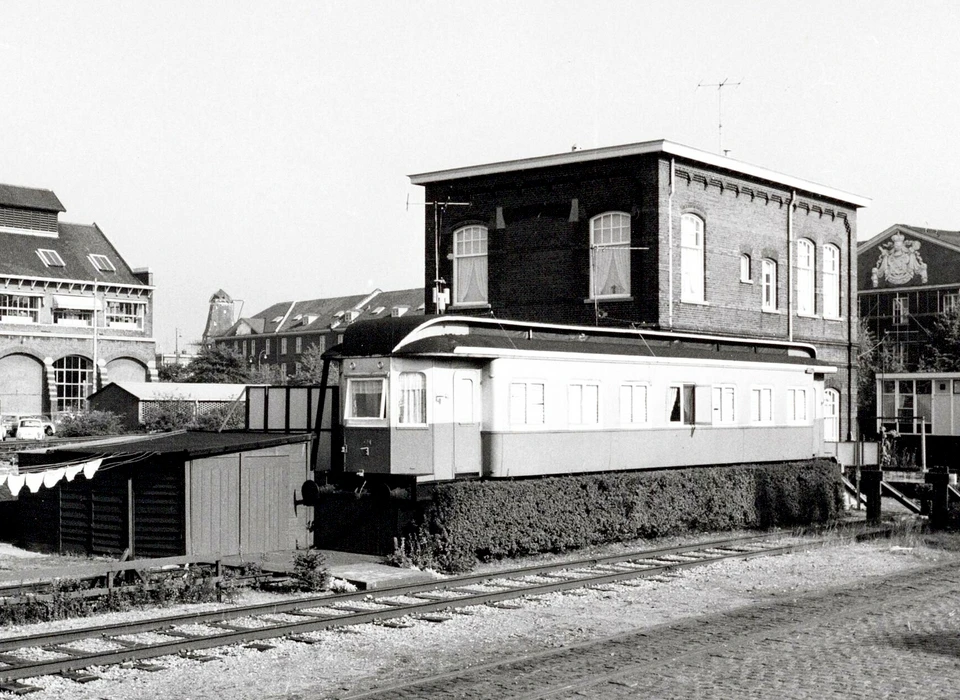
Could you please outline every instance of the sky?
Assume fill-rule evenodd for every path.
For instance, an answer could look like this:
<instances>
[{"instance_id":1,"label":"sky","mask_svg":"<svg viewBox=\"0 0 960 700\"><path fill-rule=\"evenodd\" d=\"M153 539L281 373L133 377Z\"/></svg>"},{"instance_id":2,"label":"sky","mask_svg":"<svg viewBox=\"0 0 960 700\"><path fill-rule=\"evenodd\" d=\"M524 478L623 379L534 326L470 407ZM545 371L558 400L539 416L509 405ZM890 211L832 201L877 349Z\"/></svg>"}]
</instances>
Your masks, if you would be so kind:
<instances>
[{"instance_id":1,"label":"sky","mask_svg":"<svg viewBox=\"0 0 960 700\"><path fill-rule=\"evenodd\" d=\"M861 241L897 223L958 231L960 217L949 169L960 160L960 97L959 2L725 0L705 2L623 0L391 1L62 2L0 0L0 183L54 190L66 208L61 221L98 224L132 268L150 267L155 277L155 338L164 353L200 339L211 294L223 288L249 316L275 303L420 286L423 279L423 188L410 185L408 174L662 138L716 153L722 146L733 158L872 199L857 217Z\"/></svg>"}]
</instances>

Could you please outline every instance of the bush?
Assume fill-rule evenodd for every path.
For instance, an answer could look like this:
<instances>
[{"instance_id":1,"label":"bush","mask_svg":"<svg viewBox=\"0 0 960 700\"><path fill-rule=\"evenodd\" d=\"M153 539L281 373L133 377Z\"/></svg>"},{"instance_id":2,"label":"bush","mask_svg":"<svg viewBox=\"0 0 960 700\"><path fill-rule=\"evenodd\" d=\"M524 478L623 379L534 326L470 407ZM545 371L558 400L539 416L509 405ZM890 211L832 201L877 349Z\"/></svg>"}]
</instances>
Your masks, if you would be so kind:
<instances>
[{"instance_id":1,"label":"bush","mask_svg":"<svg viewBox=\"0 0 960 700\"><path fill-rule=\"evenodd\" d=\"M143 426L149 432L170 432L175 430L186 429L193 422L195 414L195 402L168 396L160 400L144 402L143 407Z\"/></svg>"},{"instance_id":2,"label":"bush","mask_svg":"<svg viewBox=\"0 0 960 700\"><path fill-rule=\"evenodd\" d=\"M330 586L330 575L325 556L320 550L307 550L294 553L293 561L293 577L297 582L300 590L313 592L325 590Z\"/></svg>"},{"instance_id":3,"label":"bush","mask_svg":"<svg viewBox=\"0 0 960 700\"><path fill-rule=\"evenodd\" d=\"M61 415L58 420L57 435L61 437L72 437L114 435L125 433L121 417L113 412L93 410L84 412Z\"/></svg>"},{"instance_id":4,"label":"bush","mask_svg":"<svg viewBox=\"0 0 960 700\"><path fill-rule=\"evenodd\" d=\"M241 429L245 427L245 410L242 403L236 402L229 404L221 404L200 413L188 426L191 429L207 431L219 431L221 427L225 430Z\"/></svg>"},{"instance_id":5,"label":"bush","mask_svg":"<svg viewBox=\"0 0 960 700\"><path fill-rule=\"evenodd\" d=\"M656 538L688 531L719 531L741 528L804 525L835 520L843 507L839 468L833 461L817 460L795 463L594 474L512 481L467 481L438 484L417 523L407 534L396 559L450 572L469 571L478 559L484 560L574 549L590 545L639 538Z\"/></svg>"}]
</instances>

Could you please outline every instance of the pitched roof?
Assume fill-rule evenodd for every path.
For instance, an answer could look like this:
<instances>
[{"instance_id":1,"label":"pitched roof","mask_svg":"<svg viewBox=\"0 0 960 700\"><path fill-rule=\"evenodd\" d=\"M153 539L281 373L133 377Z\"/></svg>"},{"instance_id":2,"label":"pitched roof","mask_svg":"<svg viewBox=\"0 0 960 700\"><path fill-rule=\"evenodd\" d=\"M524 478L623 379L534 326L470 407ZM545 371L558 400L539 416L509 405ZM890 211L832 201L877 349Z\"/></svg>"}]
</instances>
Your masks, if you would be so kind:
<instances>
[{"instance_id":1,"label":"pitched roof","mask_svg":"<svg viewBox=\"0 0 960 700\"><path fill-rule=\"evenodd\" d=\"M4 252L0 258L0 275L63 279L144 286L142 282L135 276L132 270L96 224L88 225L60 222L58 226L58 236L36 236L4 232L0 231L0 249ZM48 267L38 255L38 249L55 250L64 261L64 266ZM101 271L95 267L88 256L92 254L106 256L115 268L115 271Z\"/></svg>"},{"instance_id":2,"label":"pitched roof","mask_svg":"<svg viewBox=\"0 0 960 700\"><path fill-rule=\"evenodd\" d=\"M867 206L871 201L867 198L726 157L666 140L651 141L594 149L586 149L544 156L410 175L411 184L422 185L450 180L583 163L601 160L660 153L724 169L737 174L764 180L832 199L857 207Z\"/></svg>"},{"instance_id":3,"label":"pitched roof","mask_svg":"<svg viewBox=\"0 0 960 700\"><path fill-rule=\"evenodd\" d=\"M274 304L253 316L240 319L227 333L219 337L235 336L241 324L245 324L258 334L314 332L346 326L355 321L390 317L396 307L404 307L409 315L423 315L424 288L417 288L383 292L378 289L371 293L331 298L300 301L285 301Z\"/></svg>"},{"instance_id":4,"label":"pitched roof","mask_svg":"<svg viewBox=\"0 0 960 700\"><path fill-rule=\"evenodd\" d=\"M51 190L0 184L0 205L28 209L58 212L62 212L66 210L57 197Z\"/></svg>"},{"instance_id":5,"label":"pitched roof","mask_svg":"<svg viewBox=\"0 0 960 700\"><path fill-rule=\"evenodd\" d=\"M960 249L960 231L954 231L915 226L903 224L894 224L878 234L866 240L859 241L857 245L858 253L863 252L884 242L897 232L901 232L916 236L931 241L937 241Z\"/></svg>"},{"instance_id":6,"label":"pitched roof","mask_svg":"<svg viewBox=\"0 0 960 700\"><path fill-rule=\"evenodd\" d=\"M244 395L247 388L246 384L194 383L172 382L121 382L112 382L90 396L92 398L114 386L141 400L176 400L199 401L216 401L220 402L233 401Z\"/></svg>"},{"instance_id":7,"label":"pitched roof","mask_svg":"<svg viewBox=\"0 0 960 700\"><path fill-rule=\"evenodd\" d=\"M312 433L268 433L248 431L224 432L189 431L160 434L131 440L127 437L115 441L105 440L87 445L80 443L47 450L47 455L55 455L58 460L70 459L87 454L111 456L150 453L167 454L184 453L188 456L207 456L232 453L307 441L312 439ZM38 471L41 469L32 468L24 471Z\"/></svg>"}]
</instances>

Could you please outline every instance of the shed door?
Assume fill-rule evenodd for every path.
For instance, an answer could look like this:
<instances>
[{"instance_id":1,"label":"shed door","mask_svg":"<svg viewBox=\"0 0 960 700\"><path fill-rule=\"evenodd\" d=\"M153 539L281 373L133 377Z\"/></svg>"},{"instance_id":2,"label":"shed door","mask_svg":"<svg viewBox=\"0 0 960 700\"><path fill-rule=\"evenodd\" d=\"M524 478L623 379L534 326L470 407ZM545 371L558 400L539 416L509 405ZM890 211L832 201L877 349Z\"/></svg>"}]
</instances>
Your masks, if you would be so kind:
<instances>
[{"instance_id":1,"label":"shed door","mask_svg":"<svg viewBox=\"0 0 960 700\"><path fill-rule=\"evenodd\" d=\"M187 553L195 555L220 553L225 554L234 554L240 551L240 530L238 501L240 466L239 455L235 454L193 460L190 464L190 509L189 514L190 534L187 545Z\"/></svg>"},{"instance_id":2,"label":"shed door","mask_svg":"<svg viewBox=\"0 0 960 700\"><path fill-rule=\"evenodd\" d=\"M454 376L453 403L453 420L454 462L456 475L481 473L480 421L481 412L479 402L480 393L479 389L480 375L479 371L465 370L456 372Z\"/></svg>"}]
</instances>

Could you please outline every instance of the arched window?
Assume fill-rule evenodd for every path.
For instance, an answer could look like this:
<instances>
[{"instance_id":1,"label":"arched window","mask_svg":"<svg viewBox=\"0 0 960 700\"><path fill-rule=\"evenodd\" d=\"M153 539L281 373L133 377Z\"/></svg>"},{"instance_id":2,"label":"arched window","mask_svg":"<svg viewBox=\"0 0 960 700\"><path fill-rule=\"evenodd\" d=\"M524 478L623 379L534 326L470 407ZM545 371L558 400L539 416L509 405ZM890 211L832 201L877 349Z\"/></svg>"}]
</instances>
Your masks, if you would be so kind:
<instances>
[{"instance_id":1,"label":"arched window","mask_svg":"<svg viewBox=\"0 0 960 700\"><path fill-rule=\"evenodd\" d=\"M750 254L742 254L740 258L740 282L748 283L752 281L751 258Z\"/></svg>"},{"instance_id":2,"label":"arched window","mask_svg":"<svg viewBox=\"0 0 960 700\"><path fill-rule=\"evenodd\" d=\"M830 442L839 442L839 414L840 396L837 390L828 388L824 391L823 408L824 432L824 440Z\"/></svg>"},{"instance_id":3,"label":"arched window","mask_svg":"<svg viewBox=\"0 0 960 700\"><path fill-rule=\"evenodd\" d=\"M703 302L705 298L704 276L705 272L704 245L704 222L699 216L684 213L681 217L681 300L691 302Z\"/></svg>"},{"instance_id":4,"label":"arched window","mask_svg":"<svg viewBox=\"0 0 960 700\"><path fill-rule=\"evenodd\" d=\"M822 285L823 303L823 316L829 318L840 318L841 313L840 302L841 295L840 282L840 251L837 246L829 244L824 246L823 251Z\"/></svg>"},{"instance_id":5,"label":"arched window","mask_svg":"<svg viewBox=\"0 0 960 700\"><path fill-rule=\"evenodd\" d=\"M797 258L796 262L797 276L796 286L797 296L797 313L801 315L813 315L815 311L815 267L814 244L809 240L800 238L797 242Z\"/></svg>"},{"instance_id":6,"label":"arched window","mask_svg":"<svg viewBox=\"0 0 960 700\"><path fill-rule=\"evenodd\" d=\"M488 300L488 270L487 263L488 241L488 230L485 226L474 225L461 228L454 232L454 303L459 305L476 304L486 304Z\"/></svg>"},{"instance_id":7,"label":"arched window","mask_svg":"<svg viewBox=\"0 0 960 700\"><path fill-rule=\"evenodd\" d=\"M590 298L628 297L631 293L630 264L631 223L629 214L619 212L603 213L591 220L590 273Z\"/></svg>"},{"instance_id":8,"label":"arched window","mask_svg":"<svg viewBox=\"0 0 960 700\"><path fill-rule=\"evenodd\" d=\"M93 363L86 358L79 356L67 356L54 363L54 377L57 396L56 407L58 411L81 411L86 409L86 399L93 391L94 376Z\"/></svg>"},{"instance_id":9,"label":"arched window","mask_svg":"<svg viewBox=\"0 0 960 700\"><path fill-rule=\"evenodd\" d=\"M761 277L762 311L775 311L778 309L777 298L778 284L777 265L776 261L769 259L764 259L761 263Z\"/></svg>"}]
</instances>

